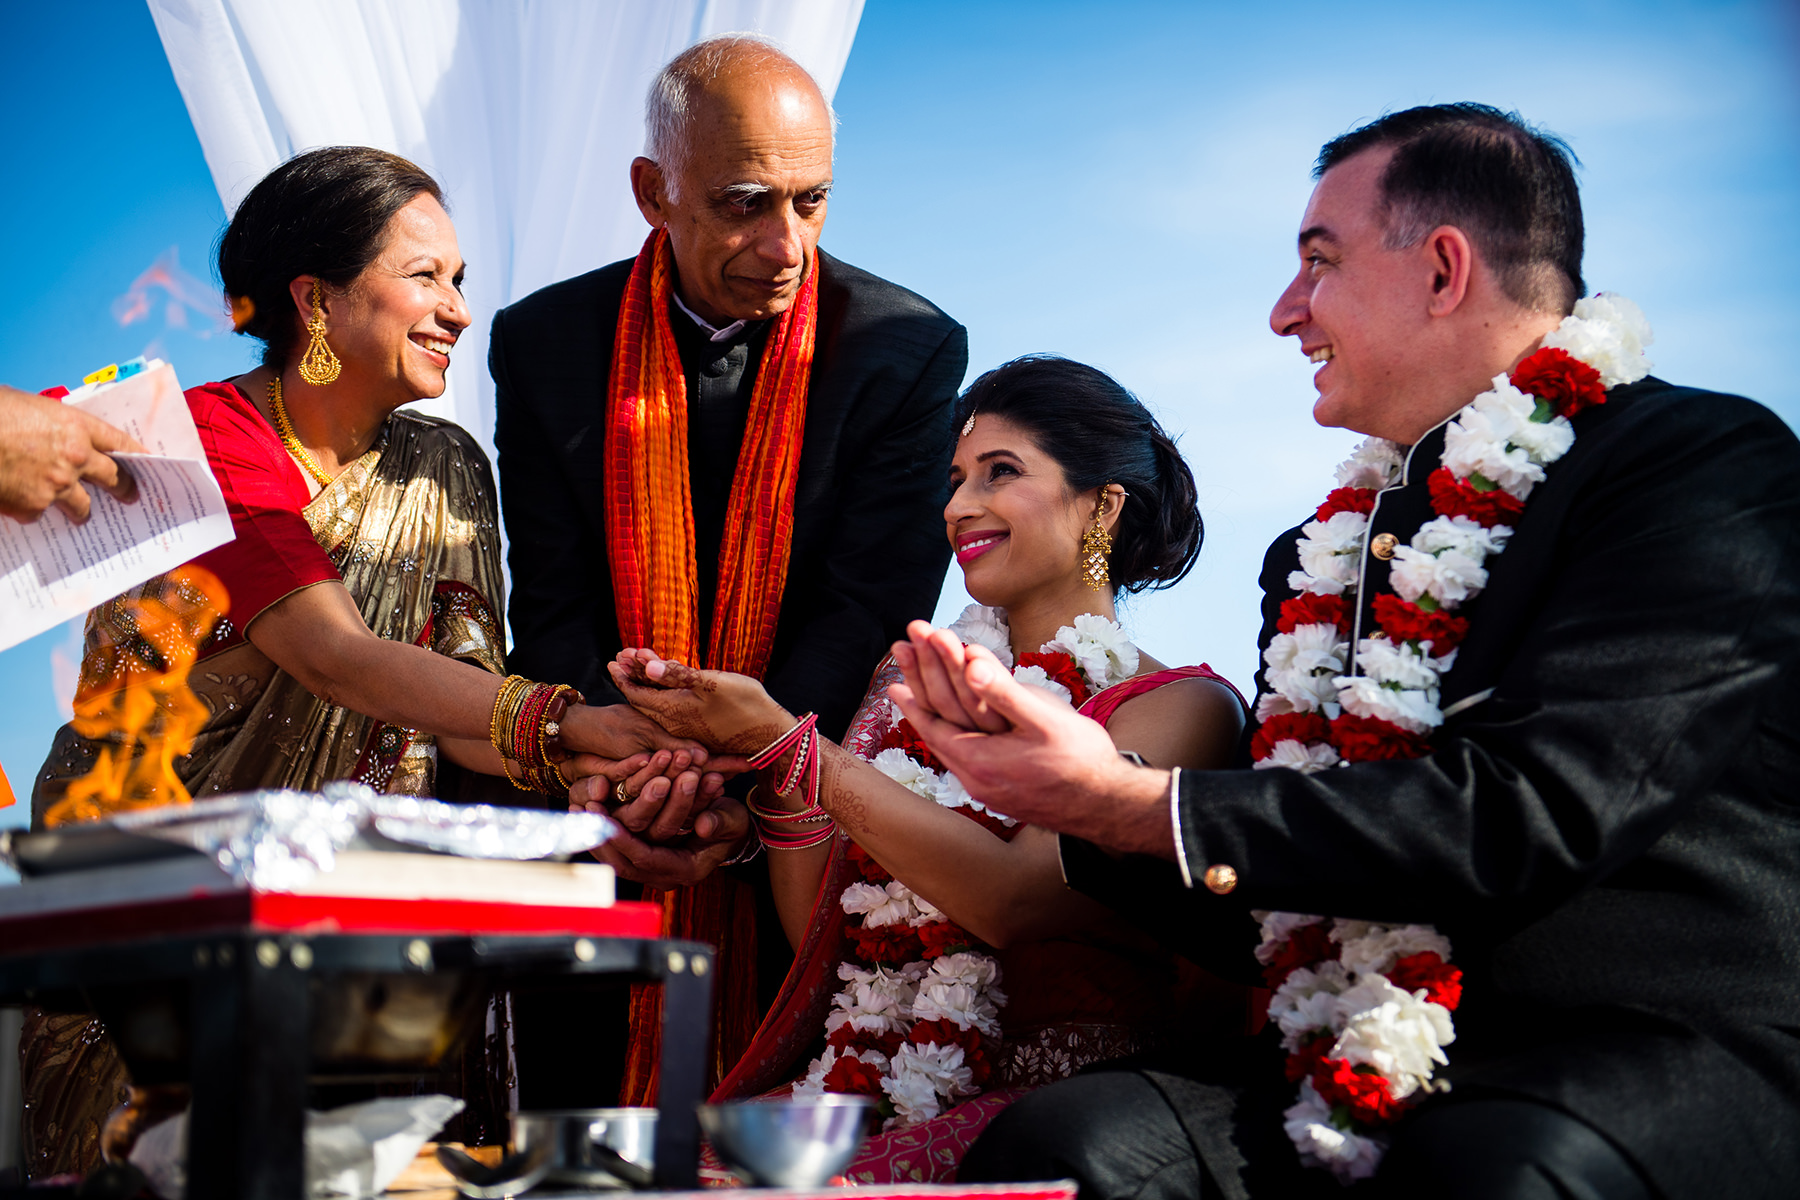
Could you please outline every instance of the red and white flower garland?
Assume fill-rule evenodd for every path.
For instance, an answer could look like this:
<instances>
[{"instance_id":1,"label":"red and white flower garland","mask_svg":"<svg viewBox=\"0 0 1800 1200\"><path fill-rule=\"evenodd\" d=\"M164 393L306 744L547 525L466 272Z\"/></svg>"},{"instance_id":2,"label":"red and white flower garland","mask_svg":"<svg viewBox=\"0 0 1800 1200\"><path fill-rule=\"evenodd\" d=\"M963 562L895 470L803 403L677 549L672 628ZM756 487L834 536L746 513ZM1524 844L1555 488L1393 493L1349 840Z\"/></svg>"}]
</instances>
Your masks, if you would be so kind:
<instances>
[{"instance_id":1,"label":"red and white flower garland","mask_svg":"<svg viewBox=\"0 0 1800 1200\"><path fill-rule=\"evenodd\" d=\"M1337 470L1337 483L1297 541L1301 567L1288 580L1300 594L1282 603L1276 633L1264 655L1268 692L1258 701L1254 766L1310 772L1349 762L1420 757L1430 752L1429 736L1443 721L1439 687L1469 626L1456 612L1487 585L1486 561L1503 551L1533 489L1574 443L1570 416L1605 401L1607 389L1640 380L1651 368L1642 351L1654 338L1639 308L1624 297L1602 294L1583 301L1509 376L1501 375L1447 424L1440 466L1426 481L1436 516L1393 552L1387 592L1372 599L1375 633L1350 647L1363 552L1377 493L1398 481L1405 466L1403 450L1393 442L1368 437ZM1288 1075L1301 1084L1300 1101L1287 1111L1286 1130L1307 1163L1328 1167L1345 1180L1371 1175L1385 1144L1370 1132L1403 1111L1410 1097L1430 1090L1432 1072L1455 1033L1449 1015L1460 995L1460 972L1449 966L1450 943L1426 926L1387 927L1307 915L1262 913L1263 941L1257 952L1276 990L1269 1009L1289 1052Z\"/></svg>"},{"instance_id":2,"label":"red and white flower garland","mask_svg":"<svg viewBox=\"0 0 1800 1200\"><path fill-rule=\"evenodd\" d=\"M857 960L841 963L837 972L844 983L827 1018L827 1048L794 1088L795 1095L836 1092L880 1096L891 1129L919 1124L980 1091L991 1073L989 1054L1000 1038L999 1010L1006 1004L999 965L980 941L898 881L852 842L847 851L863 878L844 889L839 901L852 921L847 930ZM1084 613L1041 649L1014 665L1004 612L972 604L951 628L964 642L984 645L1022 681L1078 706L1092 693L1135 675L1140 654L1114 621ZM871 764L896 782L1005 836L1017 822L986 811L935 758L911 726L889 706L889 727Z\"/></svg>"}]
</instances>

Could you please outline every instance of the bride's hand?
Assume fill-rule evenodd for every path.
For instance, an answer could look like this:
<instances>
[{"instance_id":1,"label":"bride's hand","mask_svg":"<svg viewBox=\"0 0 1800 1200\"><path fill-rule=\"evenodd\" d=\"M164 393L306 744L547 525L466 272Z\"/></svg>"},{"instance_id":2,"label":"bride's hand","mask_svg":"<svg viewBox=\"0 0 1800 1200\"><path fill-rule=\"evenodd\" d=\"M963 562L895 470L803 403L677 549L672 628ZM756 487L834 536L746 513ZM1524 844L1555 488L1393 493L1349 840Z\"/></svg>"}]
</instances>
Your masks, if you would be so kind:
<instances>
[{"instance_id":1,"label":"bride's hand","mask_svg":"<svg viewBox=\"0 0 1800 1200\"><path fill-rule=\"evenodd\" d=\"M632 706L648 716L674 736L693 739L715 750L753 755L795 724L794 718L769 696L758 681L743 675L702 670L662 659L650 650L625 649L609 667L611 675Z\"/></svg>"}]
</instances>

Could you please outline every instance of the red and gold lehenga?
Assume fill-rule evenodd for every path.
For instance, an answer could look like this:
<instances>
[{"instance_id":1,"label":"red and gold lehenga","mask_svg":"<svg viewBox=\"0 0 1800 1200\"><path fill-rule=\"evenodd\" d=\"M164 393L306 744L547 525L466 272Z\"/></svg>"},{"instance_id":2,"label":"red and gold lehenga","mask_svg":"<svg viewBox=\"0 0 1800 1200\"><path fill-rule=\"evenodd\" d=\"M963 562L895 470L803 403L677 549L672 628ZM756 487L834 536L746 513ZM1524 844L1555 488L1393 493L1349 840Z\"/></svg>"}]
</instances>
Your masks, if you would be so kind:
<instances>
[{"instance_id":1,"label":"red and gold lehenga","mask_svg":"<svg viewBox=\"0 0 1800 1200\"><path fill-rule=\"evenodd\" d=\"M871 1138L844 1174L853 1184L950 1181L969 1146L997 1113L1029 1090L1068 1077L1091 1063L1190 1045L1200 1038L1237 1035L1246 1028L1248 991L1211 977L1185 961L1160 950L1121 921L1105 931L1050 939L993 952L1001 966L1008 1001L1000 1014L1002 1038L991 1079L984 1091L929 1120ZM846 913L837 898L859 877L847 837L838 837L794 965L748 1051L714 1094L713 1102L787 1093L824 1034L826 1014L841 985L837 965L849 958ZM845 749L871 760L894 719L884 692L900 675L890 662L877 675L844 741ZM1105 724L1123 702L1184 678L1205 678L1232 685L1203 665L1160 670L1132 678L1091 697L1080 711Z\"/></svg>"},{"instance_id":2,"label":"red and gold lehenga","mask_svg":"<svg viewBox=\"0 0 1800 1200\"><path fill-rule=\"evenodd\" d=\"M223 584L225 614L201 649L188 684L209 712L189 754L175 763L181 782L195 797L264 788L314 790L327 781L355 778L382 792L434 795L437 749L430 734L389 725L316 697L244 639L244 628L270 605L308 586L341 579L373 632L504 674L504 644L496 617L503 607L496 500L487 460L471 436L453 424L404 410L391 414L376 444L314 497L275 432L247 397L230 383L210 383L187 391L186 398L233 522L235 539L195 560ZM20 1049L27 1096L26 1165L33 1179L93 1166L105 1117L122 1099L127 1075L100 1023L87 1015L29 1010ZM153 579L91 612L84 637L83 687L103 687L135 653L154 655L138 634L136 602L149 599L189 609L207 600L174 573ZM32 794L35 827L102 815L64 802L70 784L91 771L108 739L86 739L70 725L60 729Z\"/></svg>"}]
</instances>

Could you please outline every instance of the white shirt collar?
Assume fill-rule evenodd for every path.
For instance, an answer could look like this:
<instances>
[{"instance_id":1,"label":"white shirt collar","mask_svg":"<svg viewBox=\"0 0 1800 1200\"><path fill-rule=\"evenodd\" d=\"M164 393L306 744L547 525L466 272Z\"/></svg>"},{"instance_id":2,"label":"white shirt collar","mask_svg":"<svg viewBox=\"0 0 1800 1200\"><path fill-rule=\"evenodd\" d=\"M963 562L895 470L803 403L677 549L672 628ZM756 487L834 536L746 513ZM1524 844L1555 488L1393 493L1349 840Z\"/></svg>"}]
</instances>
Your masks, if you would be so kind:
<instances>
[{"instance_id":1,"label":"white shirt collar","mask_svg":"<svg viewBox=\"0 0 1800 1200\"><path fill-rule=\"evenodd\" d=\"M722 328L716 327L697 314L683 302L678 292L671 288L671 295L677 307L685 314L703 331L709 335L709 340L715 343L729 339L740 331L749 323L745 319L740 319Z\"/></svg>"}]
</instances>

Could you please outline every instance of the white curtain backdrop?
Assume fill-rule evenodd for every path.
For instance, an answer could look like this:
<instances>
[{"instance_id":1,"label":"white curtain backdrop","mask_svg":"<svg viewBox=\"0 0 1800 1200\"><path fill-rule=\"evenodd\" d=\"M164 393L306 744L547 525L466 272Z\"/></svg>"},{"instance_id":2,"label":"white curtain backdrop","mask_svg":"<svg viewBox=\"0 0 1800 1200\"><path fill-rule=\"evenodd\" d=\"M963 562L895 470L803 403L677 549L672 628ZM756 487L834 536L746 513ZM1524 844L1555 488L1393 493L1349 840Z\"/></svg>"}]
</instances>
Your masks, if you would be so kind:
<instances>
[{"instance_id":1,"label":"white curtain backdrop","mask_svg":"<svg viewBox=\"0 0 1800 1200\"><path fill-rule=\"evenodd\" d=\"M833 95L849 54L864 0L305 0L147 0L227 213L272 168L301 150L332 144L364 144L397 152L433 172L448 194L468 272L465 291L476 322L458 342L445 396L418 407L464 425L492 455L493 395L486 364L489 323L495 310L545 285L635 253L648 230L630 198L627 165L642 149L643 94L657 69L678 51L708 35L751 30L777 39Z\"/></svg>"}]
</instances>

